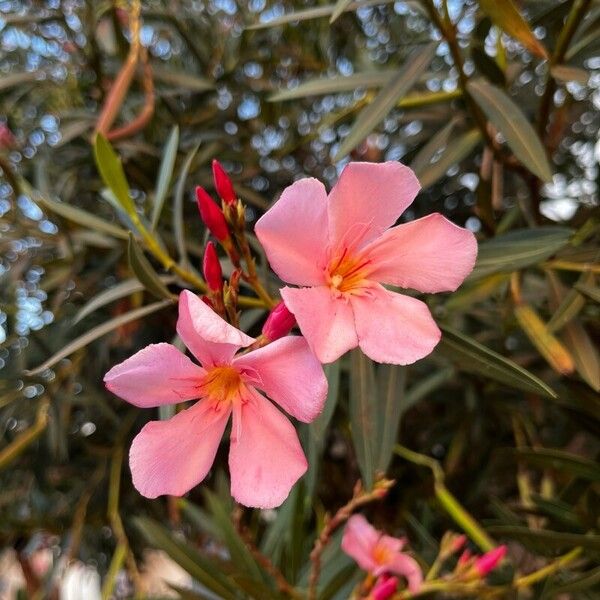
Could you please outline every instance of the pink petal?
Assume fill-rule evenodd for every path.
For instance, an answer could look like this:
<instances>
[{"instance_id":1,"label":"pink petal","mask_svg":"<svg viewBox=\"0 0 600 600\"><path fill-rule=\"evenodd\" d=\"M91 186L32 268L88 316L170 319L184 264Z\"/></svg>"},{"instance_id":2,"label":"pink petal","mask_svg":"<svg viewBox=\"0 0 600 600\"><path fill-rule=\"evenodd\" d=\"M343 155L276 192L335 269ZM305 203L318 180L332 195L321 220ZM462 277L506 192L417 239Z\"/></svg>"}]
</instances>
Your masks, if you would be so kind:
<instances>
[{"instance_id":1,"label":"pink petal","mask_svg":"<svg viewBox=\"0 0 600 600\"><path fill-rule=\"evenodd\" d=\"M285 282L300 285L318 285L323 283L323 269L325 265L325 251L328 236L327 221L327 195L323 184L314 178L305 178L297 181L285 189L279 199L256 223L255 232L265 250L269 263L277 275Z\"/></svg>"},{"instance_id":2,"label":"pink petal","mask_svg":"<svg viewBox=\"0 0 600 600\"><path fill-rule=\"evenodd\" d=\"M298 336L288 336L277 340L264 347L241 356L233 361L236 367L256 373L257 380L253 382L256 387L262 390L288 413L303 422L310 422L316 418L323 408L327 393L328 385L321 364L311 351L305 339Z\"/></svg>"},{"instance_id":3,"label":"pink petal","mask_svg":"<svg viewBox=\"0 0 600 600\"><path fill-rule=\"evenodd\" d=\"M214 404L207 401L200 401L190 408L178 413L168 421L154 421L147 423L133 441L130 451L129 458L134 486L144 497L155 498L161 495L181 496L204 479L212 465L231 410L228 406L222 406L218 411Z\"/></svg>"},{"instance_id":4,"label":"pink petal","mask_svg":"<svg viewBox=\"0 0 600 600\"><path fill-rule=\"evenodd\" d=\"M360 235L360 242L365 243L377 237L396 222L398 218L413 201L420 189L420 185L412 170L398 162L390 161L383 163L351 162L345 167L337 183L330 192L328 208L329 218L329 238L332 245L337 245L352 229L355 237ZM365 230L359 233L358 225L364 226Z\"/></svg>"},{"instance_id":5,"label":"pink petal","mask_svg":"<svg viewBox=\"0 0 600 600\"><path fill-rule=\"evenodd\" d=\"M352 308L349 302L342 297L336 298L327 286L295 289L286 287L280 290L282 296L288 308L295 316L299 327L313 352L322 363L329 363L334 361L350 349L358 346L358 340L355 328Z\"/></svg>"},{"instance_id":6,"label":"pink petal","mask_svg":"<svg viewBox=\"0 0 600 600\"><path fill-rule=\"evenodd\" d=\"M134 405L145 408L177 403L198 398L198 381L205 376L205 371L194 363L175 347L166 343L160 343L147 346L106 373L104 381L108 390Z\"/></svg>"},{"instance_id":7,"label":"pink petal","mask_svg":"<svg viewBox=\"0 0 600 600\"><path fill-rule=\"evenodd\" d=\"M373 527L368 522L362 515L353 515L349 519L344 531L341 547L344 552L353 558L362 569L369 572L373 572L378 566L373 556L374 551L380 536L379 532Z\"/></svg>"},{"instance_id":8,"label":"pink petal","mask_svg":"<svg viewBox=\"0 0 600 600\"><path fill-rule=\"evenodd\" d=\"M369 295L351 297L360 349L375 362L397 364L410 364L428 355L439 342L441 334L426 304L415 298L390 292L378 285L371 288Z\"/></svg>"},{"instance_id":9,"label":"pink petal","mask_svg":"<svg viewBox=\"0 0 600 600\"><path fill-rule=\"evenodd\" d=\"M307 462L294 428L288 419L271 403L257 392L250 389L250 393L239 412L234 412L229 463L231 478L231 493L236 500L245 506L261 508L273 508L279 506L287 497L293 485L306 472Z\"/></svg>"},{"instance_id":10,"label":"pink petal","mask_svg":"<svg viewBox=\"0 0 600 600\"><path fill-rule=\"evenodd\" d=\"M252 344L255 340L229 324L220 317L197 296L188 290L184 290L179 296L179 316L177 324L177 332L186 346L205 367L217 364L227 364L239 348Z\"/></svg>"},{"instance_id":11,"label":"pink petal","mask_svg":"<svg viewBox=\"0 0 600 600\"><path fill-rule=\"evenodd\" d=\"M369 276L374 280L384 283L431 293L456 290L473 268L477 254L477 243L473 233L452 223L440 214L436 213L423 218L390 229L364 249L375 269Z\"/></svg>"},{"instance_id":12,"label":"pink petal","mask_svg":"<svg viewBox=\"0 0 600 600\"><path fill-rule=\"evenodd\" d=\"M421 586L423 581L423 575L420 567L416 560L407 554L397 553L387 566L387 571L395 573L402 576L407 579L409 591L412 593L417 593Z\"/></svg>"}]
</instances>

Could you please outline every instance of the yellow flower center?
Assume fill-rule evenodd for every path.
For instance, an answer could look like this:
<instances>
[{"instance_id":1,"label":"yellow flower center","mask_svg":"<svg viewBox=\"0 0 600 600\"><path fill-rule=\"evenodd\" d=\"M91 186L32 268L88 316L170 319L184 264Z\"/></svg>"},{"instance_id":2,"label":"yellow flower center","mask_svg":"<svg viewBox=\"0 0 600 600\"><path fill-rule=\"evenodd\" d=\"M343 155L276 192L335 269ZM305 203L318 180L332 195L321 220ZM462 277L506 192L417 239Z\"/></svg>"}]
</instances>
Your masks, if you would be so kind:
<instances>
[{"instance_id":1,"label":"yellow flower center","mask_svg":"<svg viewBox=\"0 0 600 600\"><path fill-rule=\"evenodd\" d=\"M343 293L351 293L356 294L368 286L367 278L369 274L369 269L370 261L359 254L352 254L345 248L343 251L339 252L330 260L326 270L326 280L331 289Z\"/></svg>"},{"instance_id":2,"label":"yellow flower center","mask_svg":"<svg viewBox=\"0 0 600 600\"><path fill-rule=\"evenodd\" d=\"M233 402L239 394L244 384L239 372L234 367L227 366L216 366L207 370L207 374L201 384L201 394L216 402Z\"/></svg>"},{"instance_id":3,"label":"yellow flower center","mask_svg":"<svg viewBox=\"0 0 600 600\"><path fill-rule=\"evenodd\" d=\"M392 552L388 546L378 543L373 550L373 558L376 563L380 565L389 563L392 557Z\"/></svg>"}]
</instances>

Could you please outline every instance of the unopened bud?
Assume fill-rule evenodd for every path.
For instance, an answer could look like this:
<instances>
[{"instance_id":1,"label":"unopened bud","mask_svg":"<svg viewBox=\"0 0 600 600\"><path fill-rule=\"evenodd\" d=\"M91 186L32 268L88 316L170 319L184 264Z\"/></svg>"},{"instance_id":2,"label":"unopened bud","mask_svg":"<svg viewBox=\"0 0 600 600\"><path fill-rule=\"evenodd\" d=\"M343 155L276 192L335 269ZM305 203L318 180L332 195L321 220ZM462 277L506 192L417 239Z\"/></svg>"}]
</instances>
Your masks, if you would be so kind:
<instances>
[{"instance_id":1,"label":"unopened bud","mask_svg":"<svg viewBox=\"0 0 600 600\"><path fill-rule=\"evenodd\" d=\"M196 195L198 207L201 217L206 226L212 234L220 241L226 240L229 236L229 230L223 213L219 207L202 187L196 186Z\"/></svg>"},{"instance_id":2,"label":"unopened bud","mask_svg":"<svg viewBox=\"0 0 600 600\"><path fill-rule=\"evenodd\" d=\"M383 575L377 581L371 591L371 598L374 600L387 600L393 596L397 590L398 586L398 577Z\"/></svg>"},{"instance_id":3,"label":"unopened bud","mask_svg":"<svg viewBox=\"0 0 600 600\"><path fill-rule=\"evenodd\" d=\"M231 180L217 159L213 159L212 164L213 176L215 187L219 196L226 205L233 205L236 203L237 197Z\"/></svg>"},{"instance_id":4,"label":"unopened bud","mask_svg":"<svg viewBox=\"0 0 600 600\"><path fill-rule=\"evenodd\" d=\"M222 269L218 257L216 249L213 243L209 241L206 246L203 259L203 273L209 290L216 292L220 292L223 286Z\"/></svg>"},{"instance_id":5,"label":"unopened bud","mask_svg":"<svg viewBox=\"0 0 600 600\"><path fill-rule=\"evenodd\" d=\"M16 139L9 127L4 123L0 123L0 149L5 148L9 149L16 146Z\"/></svg>"},{"instance_id":6,"label":"unopened bud","mask_svg":"<svg viewBox=\"0 0 600 600\"><path fill-rule=\"evenodd\" d=\"M457 566L460 568L464 567L471 561L472 555L471 551L467 549L465 549L461 555L458 560Z\"/></svg>"},{"instance_id":7,"label":"unopened bud","mask_svg":"<svg viewBox=\"0 0 600 600\"><path fill-rule=\"evenodd\" d=\"M273 308L263 326L262 333L269 341L273 341L287 335L295 325L296 321L294 316L282 301Z\"/></svg>"},{"instance_id":8,"label":"unopened bud","mask_svg":"<svg viewBox=\"0 0 600 600\"><path fill-rule=\"evenodd\" d=\"M504 544L494 549L477 558L474 564L474 567L480 577L485 577L490 572L497 567L500 562L502 561L506 553L507 548Z\"/></svg>"}]
</instances>

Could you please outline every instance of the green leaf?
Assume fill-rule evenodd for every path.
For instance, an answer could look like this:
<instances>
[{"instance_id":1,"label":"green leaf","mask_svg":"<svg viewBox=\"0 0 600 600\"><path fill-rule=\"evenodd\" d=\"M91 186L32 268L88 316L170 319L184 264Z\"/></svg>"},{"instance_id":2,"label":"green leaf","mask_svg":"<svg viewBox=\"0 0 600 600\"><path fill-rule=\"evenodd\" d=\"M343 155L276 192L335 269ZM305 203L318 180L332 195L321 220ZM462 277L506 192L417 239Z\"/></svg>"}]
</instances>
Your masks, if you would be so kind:
<instances>
[{"instance_id":1,"label":"green leaf","mask_svg":"<svg viewBox=\"0 0 600 600\"><path fill-rule=\"evenodd\" d=\"M347 10L350 4L352 4L353 0L337 0L335 5L334 10L330 18L330 24L334 23L341 14Z\"/></svg>"},{"instance_id":2,"label":"green leaf","mask_svg":"<svg viewBox=\"0 0 600 600\"><path fill-rule=\"evenodd\" d=\"M372 361L358 349L351 351L350 392L349 406L350 410L350 422L353 444L364 484L367 489L371 489L374 482L378 455L377 422L376 424L378 403L376 397L377 393L375 381L374 367Z\"/></svg>"},{"instance_id":3,"label":"green leaf","mask_svg":"<svg viewBox=\"0 0 600 600\"><path fill-rule=\"evenodd\" d=\"M397 438L400 421L406 405L404 401L406 377L406 370L399 366L386 364L379 367L377 371L377 379L378 387L372 391L378 402L375 411L377 418L377 427L376 440L378 440L379 448L378 457L375 464L376 471L386 472L392 457Z\"/></svg>"},{"instance_id":4,"label":"green leaf","mask_svg":"<svg viewBox=\"0 0 600 600\"><path fill-rule=\"evenodd\" d=\"M217 563L204 557L194 548L187 544L173 538L171 534L167 529L150 519L142 517L135 517L134 524L150 544L162 550L175 562L200 583L224 600L236 600L238 596L231 582L222 571Z\"/></svg>"},{"instance_id":5,"label":"green leaf","mask_svg":"<svg viewBox=\"0 0 600 600\"><path fill-rule=\"evenodd\" d=\"M164 149L163 155L159 171L154 198L154 202L151 223L152 231L156 228L168 190L169 185L171 180L175 163L179 141L179 129L176 124L172 129Z\"/></svg>"},{"instance_id":6,"label":"green leaf","mask_svg":"<svg viewBox=\"0 0 600 600\"><path fill-rule=\"evenodd\" d=\"M115 285L101 292L89 300L85 305L81 307L73 318L72 323L74 325L86 317L100 308L114 301L131 295L136 292L143 290L145 286L136 278L132 278ZM162 283L166 285L171 283L176 280L174 276L163 276L159 278Z\"/></svg>"},{"instance_id":7,"label":"green leaf","mask_svg":"<svg viewBox=\"0 0 600 600\"><path fill-rule=\"evenodd\" d=\"M556 393L540 379L522 367L477 342L473 339L443 324L442 328L443 334L437 350L457 365L461 370L480 375L511 387L553 398L557 397Z\"/></svg>"},{"instance_id":8,"label":"green leaf","mask_svg":"<svg viewBox=\"0 0 600 600\"><path fill-rule=\"evenodd\" d=\"M415 172L420 180L420 175L431 162L436 154L441 153L446 147L451 134L457 123L456 119L451 119L445 126L431 137L421 148L415 156L410 164L411 169Z\"/></svg>"},{"instance_id":9,"label":"green leaf","mask_svg":"<svg viewBox=\"0 0 600 600\"><path fill-rule=\"evenodd\" d=\"M398 70L389 70L359 72L348 76L320 77L308 80L293 88L279 91L267 98L269 102L278 102L313 96L318 95L322 95L356 90L356 88L378 88L389 82L391 78L398 74Z\"/></svg>"},{"instance_id":10,"label":"green leaf","mask_svg":"<svg viewBox=\"0 0 600 600\"><path fill-rule=\"evenodd\" d=\"M516 539L528 547L544 555L551 555L558 551L579 546L595 551L600 551L600 536L596 535L567 533L563 532L546 530L532 530L524 526L516 526L494 525L487 527L487 531L497 537Z\"/></svg>"},{"instance_id":11,"label":"green leaf","mask_svg":"<svg viewBox=\"0 0 600 600\"><path fill-rule=\"evenodd\" d=\"M550 70L552 77L564 83L575 82L581 85L587 85L589 80L590 75L586 70L576 67L565 65L554 65Z\"/></svg>"},{"instance_id":12,"label":"green leaf","mask_svg":"<svg viewBox=\"0 0 600 600\"><path fill-rule=\"evenodd\" d=\"M579 282L575 283L575 288L579 291L588 296L588 297L596 302L600 303L600 287L597 287Z\"/></svg>"},{"instance_id":13,"label":"green leaf","mask_svg":"<svg viewBox=\"0 0 600 600\"><path fill-rule=\"evenodd\" d=\"M231 559L237 571L259 582L263 580L263 574L246 545L234 527L232 523L230 515L225 511L217 496L205 488L204 493L208 508L224 542L227 546L231 555Z\"/></svg>"},{"instance_id":14,"label":"green leaf","mask_svg":"<svg viewBox=\"0 0 600 600\"><path fill-rule=\"evenodd\" d=\"M202 92L214 89L216 85L211 81L206 79L186 72L176 71L171 68L165 68L154 66L153 73L155 80L167 84L171 87L179 87L194 92Z\"/></svg>"},{"instance_id":15,"label":"green leaf","mask_svg":"<svg viewBox=\"0 0 600 600\"><path fill-rule=\"evenodd\" d=\"M185 231L183 221L183 202L185 191L185 184L194 159L199 148L199 143L187 155L184 162L175 187L173 210L173 230L176 244L179 256L180 263L184 265L188 263L186 246Z\"/></svg>"},{"instance_id":16,"label":"green leaf","mask_svg":"<svg viewBox=\"0 0 600 600\"><path fill-rule=\"evenodd\" d=\"M440 155L431 163L423 165L417 165L418 169L415 172L423 188L428 188L441 179L451 167L468 157L480 143L482 139L481 134L478 129L472 129L451 140L445 147ZM436 157L433 154L431 158Z\"/></svg>"},{"instance_id":17,"label":"green leaf","mask_svg":"<svg viewBox=\"0 0 600 600\"><path fill-rule=\"evenodd\" d=\"M130 268L139 280L149 292L159 299L174 299L174 297L159 277L148 260L147 260L133 235L130 232L128 246L128 259Z\"/></svg>"},{"instance_id":18,"label":"green leaf","mask_svg":"<svg viewBox=\"0 0 600 600\"><path fill-rule=\"evenodd\" d=\"M524 460L531 465L536 466L542 469L552 469L565 472L573 476L592 481L600 481L600 465L596 462L574 454L560 450L541 448L530 448L522 447L513 449L518 458Z\"/></svg>"},{"instance_id":19,"label":"green leaf","mask_svg":"<svg viewBox=\"0 0 600 600\"><path fill-rule=\"evenodd\" d=\"M438 43L434 42L425 47L413 52L407 59L403 68L379 92L370 104L363 108L347 137L342 142L333 160L338 161L356 147L364 138L368 136L379 123L384 119L397 103L413 86L433 59Z\"/></svg>"},{"instance_id":20,"label":"green leaf","mask_svg":"<svg viewBox=\"0 0 600 600\"><path fill-rule=\"evenodd\" d=\"M585 299L578 289L574 287L567 292L563 288L554 272L550 271L547 274L550 286L550 291L554 299L553 315L546 325L551 332L557 332L574 319L585 305Z\"/></svg>"},{"instance_id":21,"label":"green leaf","mask_svg":"<svg viewBox=\"0 0 600 600\"><path fill-rule=\"evenodd\" d=\"M518 105L501 89L482 80L473 80L468 82L467 89L469 93L481 108L489 120L500 132L515 155L528 169L542 180L548 182L552 180L552 170L545 150L535 130Z\"/></svg>"},{"instance_id":22,"label":"green leaf","mask_svg":"<svg viewBox=\"0 0 600 600\"><path fill-rule=\"evenodd\" d=\"M483 242L479 245L477 261L474 269L468 279L470 281L484 277L493 273L504 272L511 272L540 263L553 255L568 244L573 232L567 228L547 226L537 228L512 231Z\"/></svg>"},{"instance_id":23,"label":"green leaf","mask_svg":"<svg viewBox=\"0 0 600 600\"><path fill-rule=\"evenodd\" d=\"M600 585L600 565L590 570L571 578L570 580L563 584L552 586L550 592L549 590L548 598L555 598L562 597L563 594L571 594L569 593L584 591L590 588Z\"/></svg>"},{"instance_id":24,"label":"green leaf","mask_svg":"<svg viewBox=\"0 0 600 600\"><path fill-rule=\"evenodd\" d=\"M129 186L126 179L120 157L117 155L108 141L102 134L97 133L94 142L94 156L96 164L105 185L110 189L122 208L130 217L137 216L134 204L129 192Z\"/></svg>"},{"instance_id":25,"label":"green leaf","mask_svg":"<svg viewBox=\"0 0 600 600\"><path fill-rule=\"evenodd\" d=\"M35 190L24 180L19 180L23 191L33 199L36 203L40 204L45 208L62 217L95 232L101 232L119 239L128 239L128 232L120 227L102 219L82 209L63 202L59 202L43 195L39 191Z\"/></svg>"},{"instance_id":26,"label":"green leaf","mask_svg":"<svg viewBox=\"0 0 600 600\"><path fill-rule=\"evenodd\" d=\"M548 59L548 54L545 48L534 35L528 24L522 16L512 0L503 0L499 2L496 0L479 0L479 4L481 8L490 18L496 25L509 35L517 40L526 48L541 58Z\"/></svg>"},{"instance_id":27,"label":"green leaf","mask_svg":"<svg viewBox=\"0 0 600 600\"><path fill-rule=\"evenodd\" d=\"M172 305L172 300L163 300L131 311L109 320L102 324L90 330L81 336L69 343L39 366L33 369L25 371L25 375L30 376L36 375L51 367L62 359L82 348L99 338L119 327L133 321L141 318L168 306Z\"/></svg>"}]
</instances>

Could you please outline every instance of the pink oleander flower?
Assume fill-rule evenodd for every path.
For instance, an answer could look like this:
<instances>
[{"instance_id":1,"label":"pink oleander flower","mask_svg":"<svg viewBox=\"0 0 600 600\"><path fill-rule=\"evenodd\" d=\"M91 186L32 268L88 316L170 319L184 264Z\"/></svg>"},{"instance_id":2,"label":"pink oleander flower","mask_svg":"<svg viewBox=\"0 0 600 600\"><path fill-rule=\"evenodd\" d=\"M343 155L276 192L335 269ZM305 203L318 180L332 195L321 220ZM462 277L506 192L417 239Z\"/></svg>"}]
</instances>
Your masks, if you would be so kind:
<instances>
[{"instance_id":1,"label":"pink oleander flower","mask_svg":"<svg viewBox=\"0 0 600 600\"><path fill-rule=\"evenodd\" d=\"M152 421L145 425L132 444L129 457L134 486L146 497L155 498L160 495L181 496L204 479L212 465L230 415L233 417L229 458L232 497L246 506L269 508L279 506L289 494L291 488L307 469L307 463L294 428L288 419L258 391L260 389L289 414L303 422L311 422L322 410L327 392L327 383L321 366L301 336L287 336L259 349L235 356L239 349L251 345L255 340L224 321L193 293L184 290L180 295L177 333L202 366L196 365L173 345L162 343L149 345L109 371L103 379L108 389L133 405L147 408L199 399L195 404L166 421Z\"/></svg>"},{"instance_id":2,"label":"pink oleander flower","mask_svg":"<svg viewBox=\"0 0 600 600\"><path fill-rule=\"evenodd\" d=\"M422 572L417 562L411 557L401 551L406 541L383 534L370 525L362 515L354 515L349 519L344 531L341 546L344 552L353 558L362 569L377 577L385 573L389 574L393 573L407 579L409 591L418 592L423 580Z\"/></svg>"},{"instance_id":3,"label":"pink oleander flower","mask_svg":"<svg viewBox=\"0 0 600 600\"><path fill-rule=\"evenodd\" d=\"M379 363L409 364L429 354L439 341L441 334L425 303L413 297L388 291L382 284L414 289L428 293L454 291L472 270L477 252L476 240L471 232L453 224L438 213L404 224L391 227L412 202L421 186L410 168L396 162L374 163L354 162L346 166L337 183L328 195L322 183L312 178L301 179L285 189L280 198L256 223L256 233L266 252L271 267L283 281L300 287L283 287L281 294L288 308L295 316L302 333L321 362L330 363L357 345L368 356Z\"/></svg>"}]
</instances>

